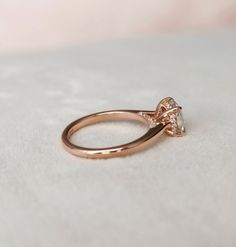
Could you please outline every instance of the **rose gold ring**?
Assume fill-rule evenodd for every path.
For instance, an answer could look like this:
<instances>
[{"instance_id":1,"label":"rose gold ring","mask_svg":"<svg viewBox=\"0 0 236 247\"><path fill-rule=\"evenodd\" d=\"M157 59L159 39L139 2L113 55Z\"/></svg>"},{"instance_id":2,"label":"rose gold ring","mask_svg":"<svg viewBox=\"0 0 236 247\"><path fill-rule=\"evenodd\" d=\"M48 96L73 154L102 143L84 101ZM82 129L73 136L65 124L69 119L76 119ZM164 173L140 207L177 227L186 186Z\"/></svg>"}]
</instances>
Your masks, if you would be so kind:
<instances>
[{"instance_id":1,"label":"rose gold ring","mask_svg":"<svg viewBox=\"0 0 236 247\"><path fill-rule=\"evenodd\" d=\"M167 97L160 102L157 107L155 111L127 110L116 110L101 112L89 115L79 119L73 122L67 126L63 132L62 137L62 141L65 149L72 154L80 157L96 159L99 158L108 158L126 155L140 150L153 141L161 134L165 132L171 136L183 136L185 132L184 122L182 112L182 108L177 104L173 98ZM137 139L129 143L117 146L112 147L100 148L90 148L86 147L78 146L74 144L70 141L71 136L76 132L82 128L89 125L100 122L112 120L114 119L129 119L138 121L146 123L148 130L144 135Z\"/></svg>"}]
</instances>

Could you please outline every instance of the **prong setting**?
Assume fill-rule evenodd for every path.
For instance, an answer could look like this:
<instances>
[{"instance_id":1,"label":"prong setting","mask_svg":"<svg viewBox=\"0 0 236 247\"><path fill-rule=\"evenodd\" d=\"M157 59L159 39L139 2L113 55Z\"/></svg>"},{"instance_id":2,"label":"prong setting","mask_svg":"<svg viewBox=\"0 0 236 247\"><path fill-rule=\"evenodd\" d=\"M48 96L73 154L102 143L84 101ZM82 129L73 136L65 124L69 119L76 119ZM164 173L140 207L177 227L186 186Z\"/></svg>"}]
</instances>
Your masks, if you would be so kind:
<instances>
[{"instance_id":1,"label":"prong setting","mask_svg":"<svg viewBox=\"0 0 236 247\"><path fill-rule=\"evenodd\" d=\"M172 136L177 136L175 137L183 136L185 132L185 129L183 116L182 111L182 107L178 106L178 105L173 98L169 97L168 97L164 99L158 104L155 114L156 118L160 121L166 124L169 124L169 126L166 130L166 133Z\"/></svg>"}]
</instances>

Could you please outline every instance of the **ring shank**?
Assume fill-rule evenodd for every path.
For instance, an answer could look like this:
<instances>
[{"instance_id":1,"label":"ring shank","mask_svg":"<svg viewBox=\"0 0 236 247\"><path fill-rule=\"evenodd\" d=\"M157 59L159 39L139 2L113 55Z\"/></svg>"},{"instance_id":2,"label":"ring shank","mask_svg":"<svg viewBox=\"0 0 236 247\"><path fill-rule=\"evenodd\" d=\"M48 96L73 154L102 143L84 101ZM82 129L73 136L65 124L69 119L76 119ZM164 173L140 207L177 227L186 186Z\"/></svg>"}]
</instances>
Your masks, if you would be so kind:
<instances>
[{"instance_id":1,"label":"ring shank","mask_svg":"<svg viewBox=\"0 0 236 247\"><path fill-rule=\"evenodd\" d=\"M129 154L139 150L145 145L149 144L153 140L166 129L167 125L161 124L163 123L158 123L155 127L151 128L147 120L140 114L144 111L129 110L116 110L114 111L108 111L92 114L77 120L68 125L63 132L62 137L62 141L65 149L72 154L78 156L86 158L107 158ZM137 139L129 143L117 146L104 148L89 148L76 145L70 142L70 139L73 134L81 129L86 126L105 121L113 120L115 119L121 119L134 120L145 123L149 126L148 130L144 135ZM144 112L153 116L154 112L148 111Z\"/></svg>"}]
</instances>

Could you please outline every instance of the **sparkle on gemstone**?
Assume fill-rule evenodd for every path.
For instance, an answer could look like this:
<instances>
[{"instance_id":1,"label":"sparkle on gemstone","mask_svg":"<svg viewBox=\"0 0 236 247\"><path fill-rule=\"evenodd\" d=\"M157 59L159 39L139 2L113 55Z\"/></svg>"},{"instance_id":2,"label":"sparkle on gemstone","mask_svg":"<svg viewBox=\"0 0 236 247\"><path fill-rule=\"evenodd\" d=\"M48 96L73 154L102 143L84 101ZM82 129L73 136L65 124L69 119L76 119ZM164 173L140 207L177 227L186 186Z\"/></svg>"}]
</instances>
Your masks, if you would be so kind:
<instances>
[{"instance_id":1,"label":"sparkle on gemstone","mask_svg":"<svg viewBox=\"0 0 236 247\"><path fill-rule=\"evenodd\" d=\"M169 117L170 117L171 126L170 127L170 131L175 135L183 135L183 134L185 131L183 115L181 109L179 109L176 113L172 113ZM176 102L172 98L167 102L166 103L166 107L169 111L169 109L173 109L174 107L178 106Z\"/></svg>"},{"instance_id":2,"label":"sparkle on gemstone","mask_svg":"<svg viewBox=\"0 0 236 247\"><path fill-rule=\"evenodd\" d=\"M181 110L176 113L177 114L172 114L170 117L171 125L171 129L174 134L180 135L184 133L185 132L184 121L183 116Z\"/></svg>"}]
</instances>

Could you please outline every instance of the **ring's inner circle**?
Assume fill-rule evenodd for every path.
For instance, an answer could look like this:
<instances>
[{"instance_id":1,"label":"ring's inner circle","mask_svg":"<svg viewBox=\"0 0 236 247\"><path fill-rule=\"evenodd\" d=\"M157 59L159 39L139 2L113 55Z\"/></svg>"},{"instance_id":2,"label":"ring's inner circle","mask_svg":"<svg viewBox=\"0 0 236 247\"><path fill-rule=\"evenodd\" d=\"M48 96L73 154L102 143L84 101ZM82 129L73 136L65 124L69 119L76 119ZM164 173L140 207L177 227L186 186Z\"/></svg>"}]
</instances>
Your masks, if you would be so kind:
<instances>
[{"instance_id":1,"label":"ring's inner circle","mask_svg":"<svg viewBox=\"0 0 236 247\"><path fill-rule=\"evenodd\" d=\"M128 119L111 119L109 120L105 120L101 122L92 124L84 127L73 133L70 138L70 142L76 146L80 146L94 148L99 148L104 147L115 146L130 142L140 137L147 132L148 126L143 122L138 120Z\"/></svg>"}]
</instances>

